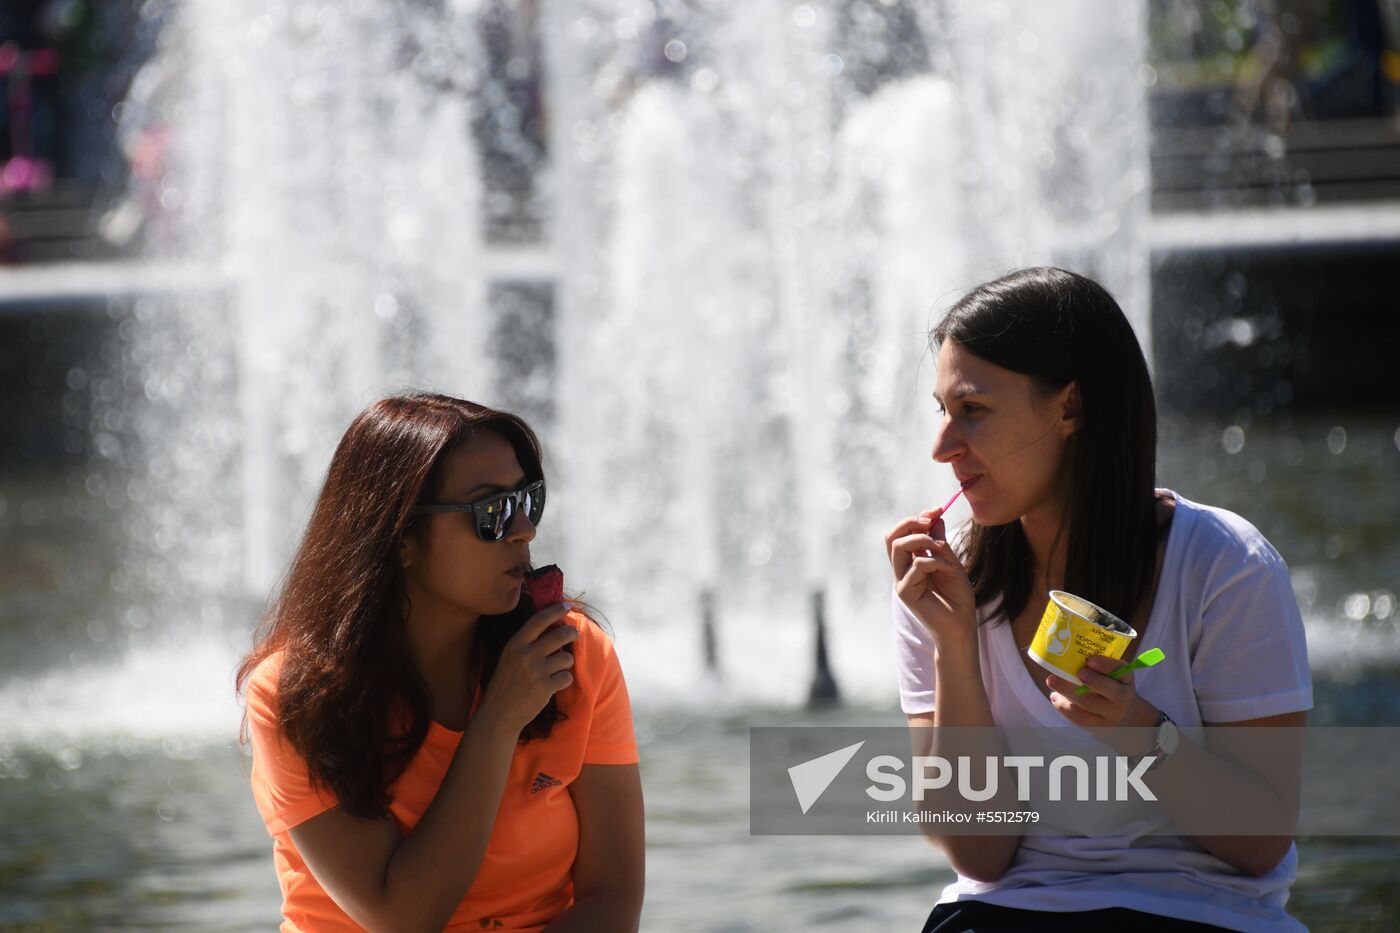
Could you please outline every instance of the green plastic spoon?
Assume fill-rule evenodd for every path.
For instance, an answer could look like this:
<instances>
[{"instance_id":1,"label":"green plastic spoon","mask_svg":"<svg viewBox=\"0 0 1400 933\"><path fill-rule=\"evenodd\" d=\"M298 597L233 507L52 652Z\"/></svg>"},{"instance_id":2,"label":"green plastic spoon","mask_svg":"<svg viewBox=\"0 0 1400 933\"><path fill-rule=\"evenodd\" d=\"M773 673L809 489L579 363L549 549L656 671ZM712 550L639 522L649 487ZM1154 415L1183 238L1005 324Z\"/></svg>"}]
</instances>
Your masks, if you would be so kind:
<instances>
[{"instance_id":1,"label":"green plastic spoon","mask_svg":"<svg viewBox=\"0 0 1400 933\"><path fill-rule=\"evenodd\" d=\"M1131 662L1112 671L1107 676L1117 679L1131 671L1152 666L1164 660L1165 656L1163 651L1159 648L1154 647L1142 653ZM1086 695L1092 689L1084 684L1076 689L1075 695Z\"/></svg>"}]
</instances>

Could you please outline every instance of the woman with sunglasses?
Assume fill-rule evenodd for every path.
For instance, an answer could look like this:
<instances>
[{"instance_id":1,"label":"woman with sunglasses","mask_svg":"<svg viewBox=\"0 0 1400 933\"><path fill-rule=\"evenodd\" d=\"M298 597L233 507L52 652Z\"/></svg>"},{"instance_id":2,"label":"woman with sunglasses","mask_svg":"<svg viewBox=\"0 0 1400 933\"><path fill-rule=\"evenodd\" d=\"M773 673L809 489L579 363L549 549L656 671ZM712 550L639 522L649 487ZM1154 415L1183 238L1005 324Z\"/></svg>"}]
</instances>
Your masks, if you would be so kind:
<instances>
[{"instance_id":1,"label":"woman with sunglasses","mask_svg":"<svg viewBox=\"0 0 1400 933\"><path fill-rule=\"evenodd\" d=\"M925 933L976 930L1303 930L1283 909L1298 863L1291 835L1182 835L1173 826L1202 826L1197 813L1222 801L1246 801L1282 828L1296 816L1299 755L1289 751L1288 730L1242 728L1229 734L1283 742L1284 755L1251 757L1196 738L1210 727L1302 726L1312 701L1303 624L1282 558L1244 518L1155 487L1156 419L1150 376L1131 326L1108 291L1083 276L1052 268L1025 269L978 287L955 304L930 337L938 355L935 393L941 416L931 455L952 468L973 513L961 536L950 542L938 509L905 519L885 539L895 579L894 620L903 710L912 726L917 755L968 734L927 727L1023 727L1041 740L1088 749L1101 737L1133 765L1150 768L1142 779L1160 803L1132 821L1093 832L1030 831L992 836L929 832L957 873L926 922ZM1067 590L1116 614L1139 633L1124 657L1160 646L1164 662L1116 680L1106 675L1124 662L1096 656L1080 676L1088 690L1047 672L1026 654L1052 590Z\"/></svg>"},{"instance_id":2,"label":"woman with sunglasses","mask_svg":"<svg viewBox=\"0 0 1400 933\"><path fill-rule=\"evenodd\" d=\"M637 930L643 891L643 806L628 696L611 642L590 618L569 603L535 606L522 590L546 496L540 447L531 429L517 416L437 394L383 399L357 416L338 445L304 537L252 651L238 670L253 753L252 782L255 800L274 842L274 858L283 894L284 931L439 929L585 931Z\"/></svg>"}]
</instances>

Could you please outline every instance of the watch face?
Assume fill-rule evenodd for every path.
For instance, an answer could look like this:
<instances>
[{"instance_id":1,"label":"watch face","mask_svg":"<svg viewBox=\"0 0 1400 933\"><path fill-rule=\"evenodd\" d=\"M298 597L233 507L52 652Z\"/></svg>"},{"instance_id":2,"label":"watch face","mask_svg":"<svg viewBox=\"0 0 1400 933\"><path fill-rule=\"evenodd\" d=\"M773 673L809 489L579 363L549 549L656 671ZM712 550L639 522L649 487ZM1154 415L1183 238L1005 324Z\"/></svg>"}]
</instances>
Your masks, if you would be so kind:
<instances>
[{"instance_id":1,"label":"watch face","mask_svg":"<svg viewBox=\"0 0 1400 933\"><path fill-rule=\"evenodd\" d=\"M1157 742L1165 757L1173 754L1177 749L1179 742L1179 732L1175 723L1170 719L1164 716L1163 721L1159 724L1157 732Z\"/></svg>"}]
</instances>

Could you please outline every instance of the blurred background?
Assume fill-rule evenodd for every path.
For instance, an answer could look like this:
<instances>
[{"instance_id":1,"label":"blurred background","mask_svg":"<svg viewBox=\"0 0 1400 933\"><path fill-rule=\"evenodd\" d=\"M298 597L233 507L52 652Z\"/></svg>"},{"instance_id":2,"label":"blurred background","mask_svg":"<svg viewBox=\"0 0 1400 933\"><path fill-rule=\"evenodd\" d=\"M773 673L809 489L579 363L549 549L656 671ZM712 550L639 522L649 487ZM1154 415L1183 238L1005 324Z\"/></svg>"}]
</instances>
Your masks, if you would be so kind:
<instances>
[{"instance_id":1,"label":"blurred background","mask_svg":"<svg viewBox=\"0 0 1400 933\"><path fill-rule=\"evenodd\" d=\"M917 929L951 871L919 839L749 837L747 727L758 723L898 723L882 533L900 517L941 502L956 486L928 457L934 422L927 329L965 289L1023 264L1056 263L1101 278L1128 312L1152 361L1161 414L1159 484L1247 516L1287 558L1306 621L1320 724L1395 725L1400 702L1400 328L1394 270L1400 262L1400 4L1392 0L772 0L341 0L6 0L0 11L0 929L269 929L279 916L270 844L251 802L231 673L299 535L336 440L357 411L387 392L429 387L522 412L545 438L551 507L534 549L607 614L634 698L648 800L648 930ZM1400 921L1400 844L1381 839L1304 839L1291 909L1315 930L1392 930Z\"/></svg>"}]
</instances>

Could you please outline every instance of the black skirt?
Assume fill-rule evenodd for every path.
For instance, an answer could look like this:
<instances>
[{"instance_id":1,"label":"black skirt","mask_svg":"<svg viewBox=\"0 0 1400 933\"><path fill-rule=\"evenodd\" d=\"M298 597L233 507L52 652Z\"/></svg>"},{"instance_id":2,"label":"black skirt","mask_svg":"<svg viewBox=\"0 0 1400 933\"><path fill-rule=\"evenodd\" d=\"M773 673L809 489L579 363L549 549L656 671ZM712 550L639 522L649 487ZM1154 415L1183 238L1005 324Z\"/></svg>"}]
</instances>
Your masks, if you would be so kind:
<instances>
[{"instance_id":1,"label":"black skirt","mask_svg":"<svg viewBox=\"0 0 1400 933\"><path fill-rule=\"evenodd\" d=\"M990 930L1000 933L1125 933L1218 933L1224 929L1213 925L1167 917L1124 908L1111 908L1088 911L1062 912L1027 910L994 905L974 900L962 900L935 906L925 923L922 933L983 933Z\"/></svg>"}]
</instances>

